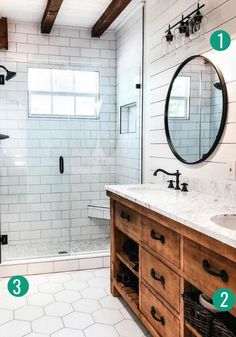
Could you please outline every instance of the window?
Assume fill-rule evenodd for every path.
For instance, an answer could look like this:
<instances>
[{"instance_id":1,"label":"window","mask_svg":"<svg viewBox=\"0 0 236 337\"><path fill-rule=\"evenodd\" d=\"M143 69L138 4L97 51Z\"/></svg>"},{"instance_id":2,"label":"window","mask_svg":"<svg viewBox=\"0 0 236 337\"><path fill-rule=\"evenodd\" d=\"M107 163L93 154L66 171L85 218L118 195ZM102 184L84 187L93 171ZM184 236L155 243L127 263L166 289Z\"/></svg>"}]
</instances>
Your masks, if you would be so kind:
<instances>
[{"instance_id":1,"label":"window","mask_svg":"<svg viewBox=\"0 0 236 337\"><path fill-rule=\"evenodd\" d=\"M80 71L56 69L28 68L29 110L29 115L32 117L61 117L84 118L99 118L99 73L94 71Z\"/></svg>"},{"instance_id":2,"label":"window","mask_svg":"<svg viewBox=\"0 0 236 337\"><path fill-rule=\"evenodd\" d=\"M180 76L176 78L176 79L173 86L169 103L169 110L168 114L170 118L178 118L187 119L189 118L190 88L190 77Z\"/></svg>"}]
</instances>

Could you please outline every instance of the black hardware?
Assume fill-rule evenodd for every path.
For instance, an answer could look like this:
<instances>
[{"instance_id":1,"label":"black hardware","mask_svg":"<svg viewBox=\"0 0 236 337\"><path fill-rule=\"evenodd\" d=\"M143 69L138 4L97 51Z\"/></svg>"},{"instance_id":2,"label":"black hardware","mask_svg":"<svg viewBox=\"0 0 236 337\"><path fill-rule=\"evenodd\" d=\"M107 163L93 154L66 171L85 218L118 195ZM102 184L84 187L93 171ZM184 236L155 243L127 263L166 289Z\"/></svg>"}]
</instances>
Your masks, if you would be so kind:
<instances>
[{"instance_id":1,"label":"black hardware","mask_svg":"<svg viewBox=\"0 0 236 337\"><path fill-rule=\"evenodd\" d=\"M163 286L165 283L165 278L162 276L158 277L155 270L152 268L151 271L151 276L154 280L159 281Z\"/></svg>"},{"instance_id":2,"label":"black hardware","mask_svg":"<svg viewBox=\"0 0 236 337\"><path fill-rule=\"evenodd\" d=\"M164 326L165 324L165 320L163 316L162 315L159 319L156 315L156 310L152 305L151 309L150 314L151 312L151 315L155 320L159 322Z\"/></svg>"},{"instance_id":3,"label":"black hardware","mask_svg":"<svg viewBox=\"0 0 236 337\"><path fill-rule=\"evenodd\" d=\"M179 180L181 173L180 174L178 169L176 172L177 173L170 173L162 169L157 169L153 174L153 176L157 176L157 173L160 172L164 173L170 176L175 176L176 178L176 185L175 190L180 190L180 180Z\"/></svg>"},{"instance_id":4,"label":"black hardware","mask_svg":"<svg viewBox=\"0 0 236 337\"><path fill-rule=\"evenodd\" d=\"M175 180L170 180L166 181L170 183L169 184L168 188L173 189L174 187L174 183L173 185L174 181Z\"/></svg>"},{"instance_id":5,"label":"black hardware","mask_svg":"<svg viewBox=\"0 0 236 337\"><path fill-rule=\"evenodd\" d=\"M172 34L170 24L169 27L168 31L166 31L167 34L165 36L167 42L172 42L173 41L174 35Z\"/></svg>"},{"instance_id":6,"label":"black hardware","mask_svg":"<svg viewBox=\"0 0 236 337\"><path fill-rule=\"evenodd\" d=\"M4 75L0 75L0 85L5 85L5 79Z\"/></svg>"},{"instance_id":7,"label":"black hardware","mask_svg":"<svg viewBox=\"0 0 236 337\"><path fill-rule=\"evenodd\" d=\"M221 272L217 272L211 269L211 266L209 262L206 259L202 261L202 265L204 269L207 273L216 277L222 278L221 279L224 283L228 282L228 275L226 271L224 270L219 271Z\"/></svg>"},{"instance_id":8,"label":"black hardware","mask_svg":"<svg viewBox=\"0 0 236 337\"><path fill-rule=\"evenodd\" d=\"M165 237L163 235L159 235L154 231L156 230L151 230L151 237L155 240L159 241L163 244L165 244Z\"/></svg>"},{"instance_id":9,"label":"black hardware","mask_svg":"<svg viewBox=\"0 0 236 337\"><path fill-rule=\"evenodd\" d=\"M0 140L2 140L10 138L9 136L4 134L0 134Z\"/></svg>"},{"instance_id":10,"label":"black hardware","mask_svg":"<svg viewBox=\"0 0 236 337\"><path fill-rule=\"evenodd\" d=\"M122 211L120 214L120 217L123 219L128 220L126 221L130 222L130 215L127 213Z\"/></svg>"},{"instance_id":11,"label":"black hardware","mask_svg":"<svg viewBox=\"0 0 236 337\"><path fill-rule=\"evenodd\" d=\"M136 89L141 89L141 84L136 84L135 88L136 86Z\"/></svg>"},{"instance_id":12,"label":"black hardware","mask_svg":"<svg viewBox=\"0 0 236 337\"><path fill-rule=\"evenodd\" d=\"M8 235L1 235L0 238L0 243L3 245L8 245Z\"/></svg>"},{"instance_id":13,"label":"black hardware","mask_svg":"<svg viewBox=\"0 0 236 337\"><path fill-rule=\"evenodd\" d=\"M59 162L59 168L60 174L63 174L64 172L64 158L61 156L60 155Z\"/></svg>"},{"instance_id":14,"label":"black hardware","mask_svg":"<svg viewBox=\"0 0 236 337\"><path fill-rule=\"evenodd\" d=\"M0 68L4 69L6 71L6 75L5 80L8 81L15 77L17 73L12 71L9 71L5 66L1 65L0 64Z\"/></svg>"},{"instance_id":15,"label":"black hardware","mask_svg":"<svg viewBox=\"0 0 236 337\"><path fill-rule=\"evenodd\" d=\"M192 12L186 16L184 17L182 16L181 20L178 21L178 22L171 26L169 24L169 28L166 31L165 33L168 33L168 31L173 29L174 28L183 21L190 18L193 14L198 13L199 13L200 9L201 9L206 6L204 5L206 4L204 4L200 6L198 5L197 9Z\"/></svg>"},{"instance_id":16,"label":"black hardware","mask_svg":"<svg viewBox=\"0 0 236 337\"><path fill-rule=\"evenodd\" d=\"M182 188L181 191L184 192L188 192L188 187L187 189L188 185L187 183L183 183L182 185L181 183Z\"/></svg>"}]
</instances>

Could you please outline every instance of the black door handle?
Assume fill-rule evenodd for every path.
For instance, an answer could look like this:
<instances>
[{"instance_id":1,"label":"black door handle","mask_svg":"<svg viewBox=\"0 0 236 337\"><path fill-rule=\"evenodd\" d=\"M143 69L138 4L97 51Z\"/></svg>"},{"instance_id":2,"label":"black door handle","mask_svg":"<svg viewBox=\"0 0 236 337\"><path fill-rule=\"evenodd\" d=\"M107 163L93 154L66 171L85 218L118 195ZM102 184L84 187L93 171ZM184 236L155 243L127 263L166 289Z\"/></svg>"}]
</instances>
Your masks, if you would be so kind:
<instances>
[{"instance_id":1,"label":"black door handle","mask_svg":"<svg viewBox=\"0 0 236 337\"><path fill-rule=\"evenodd\" d=\"M60 174L63 174L64 172L64 158L61 156L60 155L59 162L59 168Z\"/></svg>"},{"instance_id":2,"label":"black door handle","mask_svg":"<svg viewBox=\"0 0 236 337\"><path fill-rule=\"evenodd\" d=\"M159 281L163 286L165 283L165 278L162 276L158 277L156 272L153 267L151 270L151 276L154 280Z\"/></svg>"},{"instance_id":3,"label":"black door handle","mask_svg":"<svg viewBox=\"0 0 236 337\"><path fill-rule=\"evenodd\" d=\"M10 138L9 136L4 134L0 134L0 140L2 140Z\"/></svg>"},{"instance_id":4,"label":"black door handle","mask_svg":"<svg viewBox=\"0 0 236 337\"><path fill-rule=\"evenodd\" d=\"M222 271L217 272L211 269L211 266L209 262L206 259L202 261L202 265L204 269L207 273L216 277L222 278L221 279L224 283L228 282L228 275L226 271L224 270L220 270Z\"/></svg>"},{"instance_id":5,"label":"black door handle","mask_svg":"<svg viewBox=\"0 0 236 337\"><path fill-rule=\"evenodd\" d=\"M154 231L156 230L151 230L151 237L155 240L159 240L163 245L165 242L165 237L162 235L156 235L158 234Z\"/></svg>"},{"instance_id":6,"label":"black door handle","mask_svg":"<svg viewBox=\"0 0 236 337\"><path fill-rule=\"evenodd\" d=\"M152 305L151 309L150 314L151 312L151 315L153 318L154 319L158 322L160 322L164 327L165 323L165 320L163 316L160 317L160 318L156 316L156 310Z\"/></svg>"}]
</instances>

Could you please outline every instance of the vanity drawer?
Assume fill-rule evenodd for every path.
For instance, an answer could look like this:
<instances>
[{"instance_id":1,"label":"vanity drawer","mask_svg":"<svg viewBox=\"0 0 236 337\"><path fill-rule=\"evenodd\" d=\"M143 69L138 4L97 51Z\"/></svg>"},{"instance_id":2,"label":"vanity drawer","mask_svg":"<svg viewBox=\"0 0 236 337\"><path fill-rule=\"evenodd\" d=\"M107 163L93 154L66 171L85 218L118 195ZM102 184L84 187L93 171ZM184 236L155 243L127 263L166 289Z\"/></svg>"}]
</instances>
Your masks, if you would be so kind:
<instances>
[{"instance_id":1,"label":"vanity drawer","mask_svg":"<svg viewBox=\"0 0 236 337\"><path fill-rule=\"evenodd\" d=\"M168 260L178 267L180 266L180 235L177 233L165 227L160 224L149 219L145 217L141 217L141 238L144 244L145 244L149 247Z\"/></svg>"},{"instance_id":2,"label":"vanity drawer","mask_svg":"<svg viewBox=\"0 0 236 337\"><path fill-rule=\"evenodd\" d=\"M179 337L180 326L179 325L179 320L175 316L175 315L168 310L146 287L141 283L141 311L143 315L147 318L157 332L163 337Z\"/></svg>"},{"instance_id":3,"label":"vanity drawer","mask_svg":"<svg viewBox=\"0 0 236 337\"><path fill-rule=\"evenodd\" d=\"M212 295L218 288L230 288L236 294L236 264L229 260L215 253L208 249L197 244L190 240L186 239L184 241L184 272L187 277L194 282L197 286L201 287L201 290L207 289Z\"/></svg>"},{"instance_id":4,"label":"vanity drawer","mask_svg":"<svg viewBox=\"0 0 236 337\"><path fill-rule=\"evenodd\" d=\"M118 203L116 203L115 208L115 223L118 227L119 226L132 235L138 240L140 238L140 234L139 217L138 213L123 205Z\"/></svg>"},{"instance_id":5,"label":"vanity drawer","mask_svg":"<svg viewBox=\"0 0 236 337\"><path fill-rule=\"evenodd\" d=\"M170 304L173 306L178 313L180 309L180 277L173 271L168 267L153 256L144 249L141 249L141 274L143 279L160 295Z\"/></svg>"}]
</instances>

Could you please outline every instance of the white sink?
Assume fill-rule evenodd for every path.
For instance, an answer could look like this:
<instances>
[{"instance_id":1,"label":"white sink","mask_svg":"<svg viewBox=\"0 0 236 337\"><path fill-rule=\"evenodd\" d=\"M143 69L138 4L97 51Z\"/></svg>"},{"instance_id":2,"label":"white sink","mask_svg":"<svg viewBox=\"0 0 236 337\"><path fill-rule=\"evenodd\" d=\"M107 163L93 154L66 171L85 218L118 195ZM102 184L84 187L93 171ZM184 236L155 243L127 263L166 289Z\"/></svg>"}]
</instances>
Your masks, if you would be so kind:
<instances>
[{"instance_id":1,"label":"white sink","mask_svg":"<svg viewBox=\"0 0 236 337\"><path fill-rule=\"evenodd\" d=\"M229 229L236 230L236 214L219 214L221 215L212 216L210 220L216 224L222 227Z\"/></svg>"}]
</instances>

